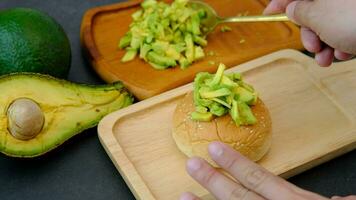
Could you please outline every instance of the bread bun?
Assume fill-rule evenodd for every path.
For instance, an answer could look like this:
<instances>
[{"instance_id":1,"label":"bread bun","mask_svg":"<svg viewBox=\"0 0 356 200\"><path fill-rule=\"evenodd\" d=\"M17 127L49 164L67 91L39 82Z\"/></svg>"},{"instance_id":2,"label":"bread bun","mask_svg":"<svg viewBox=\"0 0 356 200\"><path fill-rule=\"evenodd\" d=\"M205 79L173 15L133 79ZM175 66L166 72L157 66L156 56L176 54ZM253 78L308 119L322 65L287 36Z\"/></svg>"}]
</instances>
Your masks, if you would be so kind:
<instances>
[{"instance_id":1,"label":"bread bun","mask_svg":"<svg viewBox=\"0 0 356 200\"><path fill-rule=\"evenodd\" d=\"M250 107L258 121L255 125L245 126L236 126L229 114L216 118L210 122L193 121L190 116L195 109L193 98L193 93L188 93L177 106L173 118L173 128L172 135L179 149L189 157L196 156L202 157L215 167L217 167L216 163L210 158L208 151L209 142L218 141L224 142L250 159L254 161L260 160L267 152L271 143L271 119L268 110L262 101L259 98L255 106Z\"/></svg>"}]
</instances>

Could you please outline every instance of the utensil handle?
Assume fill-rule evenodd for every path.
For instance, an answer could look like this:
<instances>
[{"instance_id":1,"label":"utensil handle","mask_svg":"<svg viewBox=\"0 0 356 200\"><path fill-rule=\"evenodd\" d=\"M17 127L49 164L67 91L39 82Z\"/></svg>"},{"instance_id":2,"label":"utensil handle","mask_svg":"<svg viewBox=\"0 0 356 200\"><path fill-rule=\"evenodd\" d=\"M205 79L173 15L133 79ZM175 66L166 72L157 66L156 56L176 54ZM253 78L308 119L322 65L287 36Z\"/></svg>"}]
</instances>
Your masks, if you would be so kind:
<instances>
[{"instance_id":1,"label":"utensil handle","mask_svg":"<svg viewBox=\"0 0 356 200\"><path fill-rule=\"evenodd\" d=\"M223 20L219 22L221 23L228 22L272 22L285 21L289 21L289 20L286 14L276 14L274 15L270 15L252 16L245 16L233 17L222 19Z\"/></svg>"}]
</instances>

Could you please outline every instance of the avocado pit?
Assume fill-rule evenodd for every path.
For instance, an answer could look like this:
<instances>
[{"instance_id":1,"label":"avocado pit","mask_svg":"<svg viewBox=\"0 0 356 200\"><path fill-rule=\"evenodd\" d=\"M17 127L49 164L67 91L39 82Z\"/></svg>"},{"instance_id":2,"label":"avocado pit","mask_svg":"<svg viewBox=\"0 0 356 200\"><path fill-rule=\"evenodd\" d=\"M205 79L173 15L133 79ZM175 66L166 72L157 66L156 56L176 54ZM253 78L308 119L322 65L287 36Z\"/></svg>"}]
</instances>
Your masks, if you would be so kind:
<instances>
[{"instance_id":1,"label":"avocado pit","mask_svg":"<svg viewBox=\"0 0 356 200\"><path fill-rule=\"evenodd\" d=\"M12 136L20 140L28 140L33 138L37 136L41 131L43 127L44 123L44 115L39 105L34 101L30 99L26 98L18 98L12 102L7 111L8 125L8 129Z\"/></svg>"}]
</instances>

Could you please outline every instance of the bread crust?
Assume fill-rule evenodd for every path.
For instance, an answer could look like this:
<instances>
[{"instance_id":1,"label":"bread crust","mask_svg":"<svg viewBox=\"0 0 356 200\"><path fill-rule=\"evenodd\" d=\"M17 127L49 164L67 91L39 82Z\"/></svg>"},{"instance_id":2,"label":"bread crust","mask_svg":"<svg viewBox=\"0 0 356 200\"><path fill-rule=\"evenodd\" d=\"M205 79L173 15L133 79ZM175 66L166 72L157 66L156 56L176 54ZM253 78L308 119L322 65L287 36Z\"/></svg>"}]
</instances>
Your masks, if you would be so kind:
<instances>
[{"instance_id":1,"label":"bread crust","mask_svg":"<svg viewBox=\"0 0 356 200\"><path fill-rule=\"evenodd\" d=\"M178 104L175 110L173 118L173 126L172 135L179 149L189 157L198 156L205 159L215 167L217 167L216 163L209 157L208 148L209 143L216 141L224 142L250 159L254 161L260 160L267 152L270 147L272 138L272 124L270 115L268 109L259 98L255 106L250 107L258 121L255 125L245 126L236 126L229 114L216 118L210 122L201 122L192 120L190 116L195 109L192 92L189 92Z\"/></svg>"}]
</instances>

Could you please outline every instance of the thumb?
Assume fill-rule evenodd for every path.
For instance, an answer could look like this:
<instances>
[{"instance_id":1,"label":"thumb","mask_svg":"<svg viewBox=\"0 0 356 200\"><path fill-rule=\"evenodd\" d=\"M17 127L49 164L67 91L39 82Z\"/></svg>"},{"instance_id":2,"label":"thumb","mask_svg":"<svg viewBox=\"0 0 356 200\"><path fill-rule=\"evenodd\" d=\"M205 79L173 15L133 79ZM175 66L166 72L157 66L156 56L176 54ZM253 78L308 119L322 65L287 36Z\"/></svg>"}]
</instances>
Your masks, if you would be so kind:
<instances>
[{"instance_id":1,"label":"thumb","mask_svg":"<svg viewBox=\"0 0 356 200\"><path fill-rule=\"evenodd\" d=\"M299 0L291 2L288 6L287 5L286 12L288 18L298 25L310 28L313 28L313 22L316 21L315 18L317 10L316 11L313 7L314 1L304 0Z\"/></svg>"}]
</instances>

